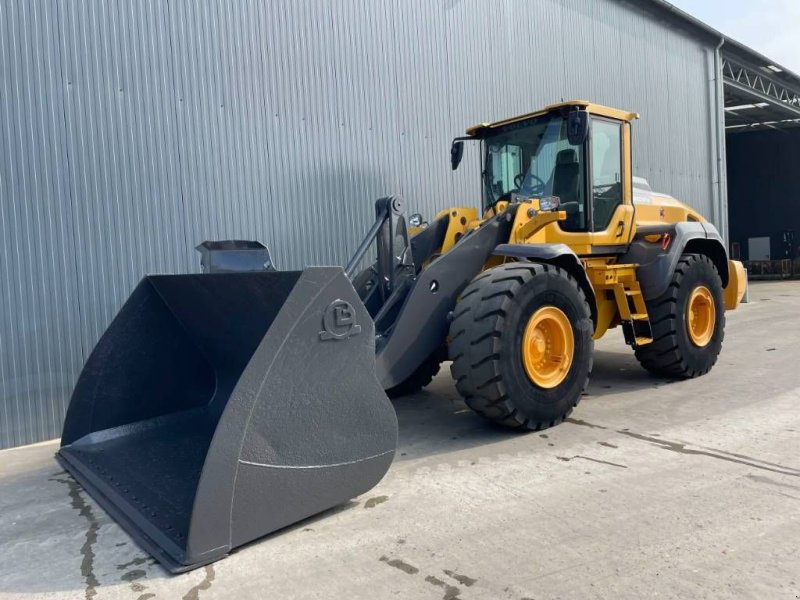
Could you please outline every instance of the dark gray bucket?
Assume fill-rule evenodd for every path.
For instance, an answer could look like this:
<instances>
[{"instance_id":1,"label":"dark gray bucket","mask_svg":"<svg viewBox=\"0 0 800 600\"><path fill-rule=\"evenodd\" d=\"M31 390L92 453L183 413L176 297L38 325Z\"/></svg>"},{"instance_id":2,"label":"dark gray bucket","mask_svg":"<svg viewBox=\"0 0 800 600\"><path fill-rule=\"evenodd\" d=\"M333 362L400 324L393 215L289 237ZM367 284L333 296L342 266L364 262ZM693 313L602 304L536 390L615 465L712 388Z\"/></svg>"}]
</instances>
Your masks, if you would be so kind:
<instances>
[{"instance_id":1,"label":"dark gray bucket","mask_svg":"<svg viewBox=\"0 0 800 600\"><path fill-rule=\"evenodd\" d=\"M67 414L58 457L63 465L130 534L171 572L185 571L219 559L231 549L351 499L376 485L390 466L397 443L397 423L393 409L376 377L373 322L340 268L317 267L300 272L278 272L151 276L142 280L92 352L76 385Z\"/></svg>"}]
</instances>

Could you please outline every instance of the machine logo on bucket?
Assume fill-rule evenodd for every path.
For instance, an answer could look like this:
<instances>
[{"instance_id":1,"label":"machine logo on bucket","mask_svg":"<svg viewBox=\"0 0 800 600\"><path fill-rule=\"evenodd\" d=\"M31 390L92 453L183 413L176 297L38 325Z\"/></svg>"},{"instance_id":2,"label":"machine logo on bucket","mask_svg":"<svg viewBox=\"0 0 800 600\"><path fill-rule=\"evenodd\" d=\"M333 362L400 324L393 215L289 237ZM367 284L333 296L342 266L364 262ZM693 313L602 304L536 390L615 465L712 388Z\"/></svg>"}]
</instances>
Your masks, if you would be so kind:
<instances>
[{"instance_id":1,"label":"machine logo on bucket","mask_svg":"<svg viewBox=\"0 0 800 600\"><path fill-rule=\"evenodd\" d=\"M319 336L321 340L343 340L355 335L361 334L361 326L356 322L355 311L354 307L348 302L340 299L337 299L330 303L325 310L323 317L323 331L320 332Z\"/></svg>"}]
</instances>

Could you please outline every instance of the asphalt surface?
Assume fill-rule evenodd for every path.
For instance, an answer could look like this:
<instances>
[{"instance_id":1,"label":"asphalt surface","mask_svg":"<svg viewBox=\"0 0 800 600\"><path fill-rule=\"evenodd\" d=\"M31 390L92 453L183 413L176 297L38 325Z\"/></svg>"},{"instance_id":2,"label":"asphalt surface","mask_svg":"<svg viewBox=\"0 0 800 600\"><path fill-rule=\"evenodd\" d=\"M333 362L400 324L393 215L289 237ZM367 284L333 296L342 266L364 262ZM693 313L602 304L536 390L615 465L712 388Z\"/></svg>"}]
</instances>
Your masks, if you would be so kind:
<instances>
[{"instance_id":1,"label":"asphalt surface","mask_svg":"<svg viewBox=\"0 0 800 600\"><path fill-rule=\"evenodd\" d=\"M616 330L598 344L591 387L569 421L542 433L518 434L487 425L460 402L446 368L425 392L395 401L402 436L397 458L387 477L372 491L346 505L247 546L216 564L173 577L156 565L53 461L54 442L0 453L0 598L151 599L276 598L373 599L678 598L800 599L800 281L752 284L749 304L729 314L726 341L717 366L706 377L684 382L658 381L642 371Z\"/></svg>"}]
</instances>

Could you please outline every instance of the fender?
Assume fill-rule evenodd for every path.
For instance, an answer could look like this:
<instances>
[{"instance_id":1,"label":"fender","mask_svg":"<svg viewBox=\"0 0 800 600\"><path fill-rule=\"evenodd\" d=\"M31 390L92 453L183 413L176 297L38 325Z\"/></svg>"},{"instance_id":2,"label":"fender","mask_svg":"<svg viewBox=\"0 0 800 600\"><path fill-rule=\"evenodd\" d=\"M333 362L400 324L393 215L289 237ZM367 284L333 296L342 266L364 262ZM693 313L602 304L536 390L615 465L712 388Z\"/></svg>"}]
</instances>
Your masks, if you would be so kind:
<instances>
[{"instance_id":1,"label":"fender","mask_svg":"<svg viewBox=\"0 0 800 600\"><path fill-rule=\"evenodd\" d=\"M727 286L729 279L729 269L725 245L718 231L710 222L688 221L661 225L640 227L626 253L620 257L620 262L638 264L637 273L644 298L650 300L659 297L667 290L680 257L683 253L693 253L706 255L711 259L721 277L723 289Z\"/></svg>"},{"instance_id":2,"label":"fender","mask_svg":"<svg viewBox=\"0 0 800 600\"><path fill-rule=\"evenodd\" d=\"M535 262L542 262L555 265L563 269L575 278L585 295L590 307L591 316L594 324L597 325L597 306L595 294L582 263L579 258L568 245L560 243L540 243L538 244L499 244L494 251L495 255L508 257Z\"/></svg>"}]
</instances>

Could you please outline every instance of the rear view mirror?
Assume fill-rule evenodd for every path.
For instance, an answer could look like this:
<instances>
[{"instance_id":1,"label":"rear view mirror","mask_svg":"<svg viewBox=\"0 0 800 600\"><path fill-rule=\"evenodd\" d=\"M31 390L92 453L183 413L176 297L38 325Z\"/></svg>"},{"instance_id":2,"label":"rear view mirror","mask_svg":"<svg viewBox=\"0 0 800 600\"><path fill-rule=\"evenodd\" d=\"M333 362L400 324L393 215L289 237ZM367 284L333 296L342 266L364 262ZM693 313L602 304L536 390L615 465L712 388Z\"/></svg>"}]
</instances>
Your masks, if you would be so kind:
<instances>
[{"instance_id":1,"label":"rear view mirror","mask_svg":"<svg viewBox=\"0 0 800 600\"><path fill-rule=\"evenodd\" d=\"M568 113L567 130L567 135L569 143L575 146L582 145L587 138L589 126L589 113L585 110L579 110Z\"/></svg>"},{"instance_id":2,"label":"rear view mirror","mask_svg":"<svg viewBox=\"0 0 800 600\"><path fill-rule=\"evenodd\" d=\"M450 152L451 152L451 166L452 170L456 170L458 167L463 157L464 147L463 141L453 141Z\"/></svg>"}]
</instances>

